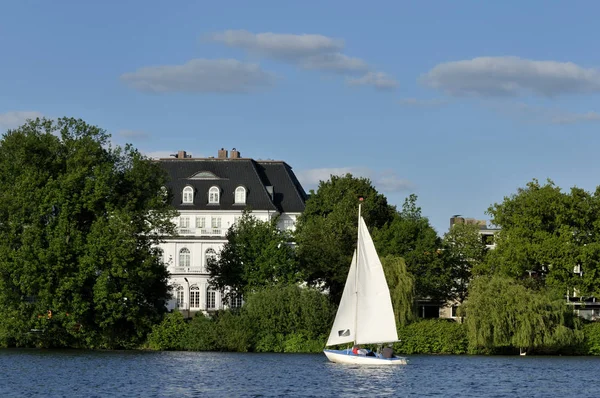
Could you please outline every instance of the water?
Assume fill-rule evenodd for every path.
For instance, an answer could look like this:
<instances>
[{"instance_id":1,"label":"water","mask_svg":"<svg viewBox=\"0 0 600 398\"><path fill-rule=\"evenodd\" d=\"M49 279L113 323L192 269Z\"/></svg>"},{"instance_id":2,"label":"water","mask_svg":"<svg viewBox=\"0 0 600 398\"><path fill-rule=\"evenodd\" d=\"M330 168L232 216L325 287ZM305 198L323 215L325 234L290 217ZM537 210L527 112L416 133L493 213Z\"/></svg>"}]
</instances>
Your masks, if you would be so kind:
<instances>
[{"instance_id":1,"label":"water","mask_svg":"<svg viewBox=\"0 0 600 398\"><path fill-rule=\"evenodd\" d=\"M388 368L365 368L334 364L327 361L324 355L280 354L197 353L187 352L115 352L28 350L0 350L0 397L265 397L284 396L289 397L370 396L421 397L600 397L600 387L597 375L600 368L600 358L586 357L530 357L428 356L411 356L408 366Z\"/></svg>"}]
</instances>

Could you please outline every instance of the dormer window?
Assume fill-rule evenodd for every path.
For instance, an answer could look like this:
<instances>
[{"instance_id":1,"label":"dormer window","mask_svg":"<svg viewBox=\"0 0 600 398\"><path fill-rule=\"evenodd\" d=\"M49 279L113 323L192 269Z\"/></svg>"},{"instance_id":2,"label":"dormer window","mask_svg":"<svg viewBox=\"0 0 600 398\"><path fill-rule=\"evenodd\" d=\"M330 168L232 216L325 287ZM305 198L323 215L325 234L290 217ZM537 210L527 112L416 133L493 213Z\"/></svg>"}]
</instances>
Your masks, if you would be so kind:
<instances>
[{"instance_id":1,"label":"dormer window","mask_svg":"<svg viewBox=\"0 0 600 398\"><path fill-rule=\"evenodd\" d=\"M182 198L182 202L185 203L193 203L193 195L194 191L192 187L191 186L187 186L183 189Z\"/></svg>"},{"instance_id":2,"label":"dormer window","mask_svg":"<svg viewBox=\"0 0 600 398\"><path fill-rule=\"evenodd\" d=\"M208 202L211 204L218 204L220 199L220 191L218 187L214 186L209 189L209 198Z\"/></svg>"},{"instance_id":3,"label":"dormer window","mask_svg":"<svg viewBox=\"0 0 600 398\"><path fill-rule=\"evenodd\" d=\"M240 186L236 188L235 193L235 204L245 204L246 202L246 190L244 187Z\"/></svg>"}]
</instances>

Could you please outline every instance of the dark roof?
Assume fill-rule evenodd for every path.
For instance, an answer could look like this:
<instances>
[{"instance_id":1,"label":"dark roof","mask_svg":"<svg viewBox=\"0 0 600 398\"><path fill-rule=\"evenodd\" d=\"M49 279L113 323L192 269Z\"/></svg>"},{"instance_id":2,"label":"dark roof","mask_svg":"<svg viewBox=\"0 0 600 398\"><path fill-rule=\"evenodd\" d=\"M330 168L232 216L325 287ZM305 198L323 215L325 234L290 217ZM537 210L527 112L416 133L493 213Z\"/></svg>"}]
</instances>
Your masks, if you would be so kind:
<instances>
[{"instance_id":1,"label":"dark roof","mask_svg":"<svg viewBox=\"0 0 600 398\"><path fill-rule=\"evenodd\" d=\"M257 161L257 168L263 182L266 186L273 186L273 202L280 212L300 212L304 211L307 195L289 165L284 162L270 161Z\"/></svg>"},{"instance_id":2,"label":"dark roof","mask_svg":"<svg viewBox=\"0 0 600 398\"><path fill-rule=\"evenodd\" d=\"M247 158L211 158L205 159L193 158L158 159L159 164L167 171L169 178L168 187L173 197L172 205L179 210L187 209L194 210L241 210L248 206L255 210L270 210L282 212L302 212L305 206L306 194L289 165L282 161L257 161ZM234 204L235 189L240 186L246 187L247 192L246 204ZM194 202L190 204L182 204L182 190L188 185L194 188ZM208 204L208 191L213 185L220 188L220 199L219 204ZM273 198L269 192L267 186L273 186ZM192 178L199 173L203 173L203 178ZM209 172L217 177L211 178Z\"/></svg>"}]
</instances>

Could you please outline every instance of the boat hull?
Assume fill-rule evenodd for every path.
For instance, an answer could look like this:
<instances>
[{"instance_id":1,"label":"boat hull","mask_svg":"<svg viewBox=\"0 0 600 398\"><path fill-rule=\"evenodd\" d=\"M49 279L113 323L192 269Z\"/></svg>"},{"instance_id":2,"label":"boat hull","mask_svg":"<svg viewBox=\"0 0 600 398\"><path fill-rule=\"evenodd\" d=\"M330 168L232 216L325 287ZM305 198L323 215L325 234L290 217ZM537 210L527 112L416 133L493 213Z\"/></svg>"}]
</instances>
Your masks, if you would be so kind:
<instances>
[{"instance_id":1,"label":"boat hull","mask_svg":"<svg viewBox=\"0 0 600 398\"><path fill-rule=\"evenodd\" d=\"M408 362L406 358L400 357L385 358L378 356L369 356L353 354L350 350L333 350L325 349L323 352L330 361L336 363L357 365L380 366L387 366L406 365Z\"/></svg>"}]
</instances>

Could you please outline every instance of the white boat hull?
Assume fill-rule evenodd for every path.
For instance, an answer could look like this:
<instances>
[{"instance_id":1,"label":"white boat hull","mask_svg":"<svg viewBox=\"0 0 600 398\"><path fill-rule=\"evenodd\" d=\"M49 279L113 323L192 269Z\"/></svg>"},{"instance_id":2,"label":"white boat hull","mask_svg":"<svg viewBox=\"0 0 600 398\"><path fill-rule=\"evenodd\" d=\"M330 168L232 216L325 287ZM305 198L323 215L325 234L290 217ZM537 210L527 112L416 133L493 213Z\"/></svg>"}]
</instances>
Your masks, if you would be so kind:
<instances>
[{"instance_id":1,"label":"white boat hull","mask_svg":"<svg viewBox=\"0 0 600 398\"><path fill-rule=\"evenodd\" d=\"M406 365L408 362L406 358L402 357L398 357L386 358L374 356L356 355L349 350L330 350L326 349L323 352L331 362L344 364L361 365L387 366L402 365Z\"/></svg>"}]
</instances>

